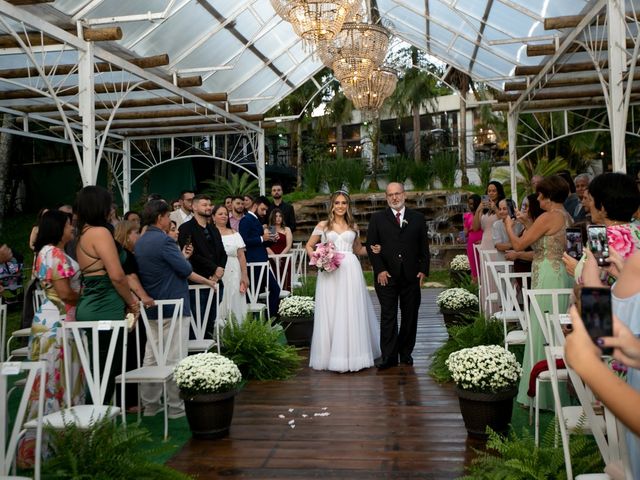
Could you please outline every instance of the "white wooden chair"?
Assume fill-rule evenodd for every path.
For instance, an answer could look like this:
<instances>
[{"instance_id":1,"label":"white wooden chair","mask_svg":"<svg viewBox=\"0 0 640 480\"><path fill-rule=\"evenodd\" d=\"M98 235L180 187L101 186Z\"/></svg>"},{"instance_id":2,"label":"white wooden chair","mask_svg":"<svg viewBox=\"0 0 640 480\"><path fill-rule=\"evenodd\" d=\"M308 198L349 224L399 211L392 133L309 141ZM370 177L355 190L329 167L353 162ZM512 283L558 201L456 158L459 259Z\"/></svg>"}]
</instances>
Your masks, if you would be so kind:
<instances>
[{"instance_id":1,"label":"white wooden chair","mask_svg":"<svg viewBox=\"0 0 640 480\"><path fill-rule=\"evenodd\" d=\"M287 278L289 278L289 282L292 283L293 273L293 253L288 253L284 254L277 254L269 255L271 272L272 271L281 290L279 295L280 299L288 297L292 294L291 287L287 289ZM260 298L268 298L268 295L262 293Z\"/></svg>"},{"instance_id":2,"label":"white wooden chair","mask_svg":"<svg viewBox=\"0 0 640 480\"><path fill-rule=\"evenodd\" d=\"M0 304L0 362L5 362L5 344L6 332L7 310L7 304Z\"/></svg>"},{"instance_id":3,"label":"white wooden chair","mask_svg":"<svg viewBox=\"0 0 640 480\"><path fill-rule=\"evenodd\" d=\"M526 291L527 307L525 310L528 332L532 332L532 324L531 313L534 313L543 336L544 343L548 345L554 344L547 327L546 314L557 316L566 312L566 308L560 311L561 300L566 300L565 304L568 305L568 301L572 293L572 289L565 288L563 289L530 289ZM532 406L535 414L534 439L537 446L539 443L539 395L541 383L551 383L551 374L549 369L541 372L537 375L535 388L536 394L530 406L530 420L531 420ZM552 308L550 312L542 310L540 303L541 297L550 297ZM557 369L557 376L559 381L567 382L567 373L566 369ZM529 349L530 357L530 364L533 369L536 360L533 357L533 348L531 344Z\"/></svg>"},{"instance_id":4,"label":"white wooden chair","mask_svg":"<svg viewBox=\"0 0 640 480\"><path fill-rule=\"evenodd\" d=\"M7 345L6 352L9 352L9 359L18 358L27 358L29 354L27 346L15 348L12 351L11 346L12 341L21 338L27 338L31 333L31 326L13 331L10 337L7 341ZM33 290L32 304L34 314L46 300L45 291L38 287ZM3 343L5 337L2 335Z\"/></svg>"},{"instance_id":5,"label":"white wooden chair","mask_svg":"<svg viewBox=\"0 0 640 480\"><path fill-rule=\"evenodd\" d=\"M308 258L307 252L302 242L296 242L292 248L293 258L292 288L300 288L306 283Z\"/></svg>"},{"instance_id":6,"label":"white wooden chair","mask_svg":"<svg viewBox=\"0 0 640 480\"><path fill-rule=\"evenodd\" d=\"M156 331L157 342L152 341L151 335L147 335L147 347L150 347L156 364L151 366L144 366L140 360L139 353L139 328L137 323L136 339L138 356L138 368L128 371L124 374L115 378L117 383L135 383L140 384L161 383L163 388L164 430L164 440L168 438L168 417L167 384L173 377L173 372L175 365L168 364L169 346L177 339L181 359L183 355L183 343L182 328L183 308L184 300L180 299L160 300L155 301L158 313L157 320L150 320L142 304L140 310L140 317L147 332ZM141 406L140 397L140 389L138 389L139 405ZM140 422L141 407L138 412L138 419ZM166 317L165 310L169 310L170 314ZM167 335L163 334L167 327Z\"/></svg>"},{"instance_id":7,"label":"white wooden chair","mask_svg":"<svg viewBox=\"0 0 640 480\"><path fill-rule=\"evenodd\" d=\"M263 311L267 311L267 318L270 318L268 297L269 293L269 283L268 279L269 269L269 262L248 262L247 269L249 277L249 284L247 290L248 308L248 312L253 313L258 313L262 319ZM265 302L261 302L261 291L264 285Z\"/></svg>"},{"instance_id":8,"label":"white wooden chair","mask_svg":"<svg viewBox=\"0 0 640 480\"><path fill-rule=\"evenodd\" d=\"M124 424L125 420L125 409L112 405L107 405L106 393L118 341L122 346L122 361L121 375L125 374L127 339L127 323L123 320L117 321L100 321L62 322L63 352L72 352L71 340L77 350L92 403L83 405L71 406L71 378L65 375L66 400L67 408L44 416L41 421L46 426L56 429L63 429L70 423L81 429L88 429L96 422L105 418L114 418L120 414ZM106 338L101 339L99 333L109 331L108 351L104 366L99 363L99 355L101 340L107 341ZM71 355L65 353L64 358L65 371L71 371ZM125 405L125 391L123 383L120 389L120 399L121 405ZM39 421L33 420L25 423L25 428L37 428ZM91 341L87 342L86 335L90 335Z\"/></svg>"},{"instance_id":9,"label":"white wooden chair","mask_svg":"<svg viewBox=\"0 0 640 480\"><path fill-rule=\"evenodd\" d=\"M189 285L189 290L194 292L194 301L191 305L191 319L190 324L196 338L188 340L187 348L189 353L209 351L213 346L217 346L218 353L220 353L220 309L219 288L216 286L215 290L209 286L198 284ZM215 334L213 339L205 338L208 320L214 300L216 305ZM206 295L204 302L202 297Z\"/></svg>"},{"instance_id":10,"label":"white wooden chair","mask_svg":"<svg viewBox=\"0 0 640 480\"><path fill-rule=\"evenodd\" d=\"M37 376L40 375L39 394L37 400L36 433L34 457L34 479L39 480L40 476L43 424L42 420L45 395L46 362L12 362L0 363L0 478L20 479L25 477L9 476L10 470L15 464L15 456L18 443L25 431L23 427L27 407ZM9 376L18 375L24 371L29 371L25 380L25 386L14 421L13 428L8 433L9 419L9 404L7 390Z\"/></svg>"},{"instance_id":11,"label":"white wooden chair","mask_svg":"<svg viewBox=\"0 0 640 480\"><path fill-rule=\"evenodd\" d=\"M528 339L528 329L524 311L519 302L517 288L518 280L521 280L522 286L523 298L525 298L527 289L527 282L531 277L531 273L506 272L499 274L499 279L502 284L502 288L504 288L505 300L515 315L518 328L510 329L508 323L508 316L504 315L502 319L504 331L505 347L508 351L510 345L523 345L527 343Z\"/></svg>"},{"instance_id":12,"label":"white wooden chair","mask_svg":"<svg viewBox=\"0 0 640 480\"><path fill-rule=\"evenodd\" d=\"M497 302L498 308L493 314L493 315L497 320L509 322L517 322L518 318L517 314L514 310L514 308L506 294L504 285L499 274L513 272L513 261L500 260L502 261L491 261L487 262L487 270L492 282L496 287L496 292L498 296Z\"/></svg>"},{"instance_id":13,"label":"white wooden chair","mask_svg":"<svg viewBox=\"0 0 640 480\"><path fill-rule=\"evenodd\" d=\"M494 312L497 307L499 300L498 292L489 272L488 266L488 262L494 261L494 259L497 254L497 250L493 249L487 249L483 250L479 250L480 256L480 269L479 271L482 278L481 283L482 287L480 296L481 300L481 311L490 316Z\"/></svg>"}]
</instances>

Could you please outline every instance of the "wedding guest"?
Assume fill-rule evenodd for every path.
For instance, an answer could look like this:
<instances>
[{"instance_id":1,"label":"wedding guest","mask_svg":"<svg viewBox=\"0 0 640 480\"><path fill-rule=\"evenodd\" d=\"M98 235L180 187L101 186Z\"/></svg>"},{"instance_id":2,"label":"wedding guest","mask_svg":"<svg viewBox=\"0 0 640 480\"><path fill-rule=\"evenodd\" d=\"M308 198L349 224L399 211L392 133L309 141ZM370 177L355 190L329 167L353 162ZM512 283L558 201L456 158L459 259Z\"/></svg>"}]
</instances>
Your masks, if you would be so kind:
<instances>
[{"instance_id":1,"label":"wedding guest","mask_svg":"<svg viewBox=\"0 0 640 480\"><path fill-rule=\"evenodd\" d=\"M576 193L579 199L582 200L584 196L584 194L587 190L592 177L589 173L580 173L574 178L574 182L576 190Z\"/></svg>"},{"instance_id":2,"label":"wedding guest","mask_svg":"<svg viewBox=\"0 0 640 480\"><path fill-rule=\"evenodd\" d=\"M283 188L282 184L278 182L273 182L271 189L271 194L273 201L270 205L267 213L267 217L270 218L271 212L276 208L281 211L284 219L284 222L291 231L291 232L295 232L296 228L296 220L294 207L282 199L283 193Z\"/></svg>"},{"instance_id":3,"label":"wedding guest","mask_svg":"<svg viewBox=\"0 0 640 480\"><path fill-rule=\"evenodd\" d=\"M471 273L474 283L477 283L478 271L478 261L475 250L474 245L481 243L483 233L481 227L474 229L473 224L474 215L480 204L481 198L478 194L473 194L468 197L467 204L469 211L464 213L463 218L463 225L466 242L466 249L471 269Z\"/></svg>"},{"instance_id":4,"label":"wedding guest","mask_svg":"<svg viewBox=\"0 0 640 480\"><path fill-rule=\"evenodd\" d=\"M575 223L583 220L586 214L583 208L582 209L581 199L576 192L576 188L572 176L568 170L562 170L557 174L566 181L570 189L570 193L564 203L565 208L572 218Z\"/></svg>"},{"instance_id":5,"label":"wedding guest","mask_svg":"<svg viewBox=\"0 0 640 480\"><path fill-rule=\"evenodd\" d=\"M123 217L123 220L129 221L134 223L137 224L139 230L141 226L141 218L137 211L127 211Z\"/></svg>"},{"instance_id":6,"label":"wedding guest","mask_svg":"<svg viewBox=\"0 0 640 480\"><path fill-rule=\"evenodd\" d=\"M180 209L172 211L170 217L176 224L178 228L184 223L190 220L193 216L193 203L195 195L192 190L183 190L180 194Z\"/></svg>"},{"instance_id":7,"label":"wedding guest","mask_svg":"<svg viewBox=\"0 0 640 480\"><path fill-rule=\"evenodd\" d=\"M229 196L226 196L224 200L224 205L228 212L230 214L232 210L232 206L233 196Z\"/></svg>"},{"instance_id":8,"label":"wedding guest","mask_svg":"<svg viewBox=\"0 0 640 480\"><path fill-rule=\"evenodd\" d=\"M35 249L35 241L37 237L39 226L41 220L43 215L48 211L48 208L41 208L38 212L36 217L36 221L32 227L29 238L29 247L33 252Z\"/></svg>"},{"instance_id":9,"label":"wedding guest","mask_svg":"<svg viewBox=\"0 0 640 480\"><path fill-rule=\"evenodd\" d=\"M238 231L240 220L244 217L245 213L245 209L243 197L239 196L234 196L232 200L232 210L230 214L229 219L230 226L234 231Z\"/></svg>"}]
</instances>

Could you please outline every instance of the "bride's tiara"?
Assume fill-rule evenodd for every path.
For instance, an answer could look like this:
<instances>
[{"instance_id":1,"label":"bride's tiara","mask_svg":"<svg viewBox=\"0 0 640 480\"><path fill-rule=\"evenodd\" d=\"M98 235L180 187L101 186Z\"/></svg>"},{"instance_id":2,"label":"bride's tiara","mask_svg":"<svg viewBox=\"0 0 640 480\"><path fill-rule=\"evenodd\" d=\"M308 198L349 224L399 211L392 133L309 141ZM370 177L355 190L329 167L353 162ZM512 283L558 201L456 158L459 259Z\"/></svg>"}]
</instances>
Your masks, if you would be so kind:
<instances>
[{"instance_id":1,"label":"bride's tiara","mask_svg":"<svg viewBox=\"0 0 640 480\"><path fill-rule=\"evenodd\" d=\"M337 195L340 194L344 195L349 198L350 198L349 191L344 188L343 188L336 190L333 194L333 195Z\"/></svg>"}]
</instances>

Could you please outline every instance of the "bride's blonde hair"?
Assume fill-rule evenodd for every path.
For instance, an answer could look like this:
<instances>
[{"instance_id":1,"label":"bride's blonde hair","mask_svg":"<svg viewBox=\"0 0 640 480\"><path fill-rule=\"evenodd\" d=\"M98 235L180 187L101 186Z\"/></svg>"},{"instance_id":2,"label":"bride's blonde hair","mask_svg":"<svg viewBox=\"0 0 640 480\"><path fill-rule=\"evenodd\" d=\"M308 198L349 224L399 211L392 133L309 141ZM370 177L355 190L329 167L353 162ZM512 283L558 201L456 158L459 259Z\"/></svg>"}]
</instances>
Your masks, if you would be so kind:
<instances>
[{"instance_id":1,"label":"bride's blonde hair","mask_svg":"<svg viewBox=\"0 0 640 480\"><path fill-rule=\"evenodd\" d=\"M335 215L333 209L335 200L340 196L346 197L347 205L347 209L345 213L344 218L349 228L355 231L357 228L351 209L351 202L349 194L343 190L338 190L331 195L329 202L329 210L328 215L327 230L331 230L335 221Z\"/></svg>"}]
</instances>

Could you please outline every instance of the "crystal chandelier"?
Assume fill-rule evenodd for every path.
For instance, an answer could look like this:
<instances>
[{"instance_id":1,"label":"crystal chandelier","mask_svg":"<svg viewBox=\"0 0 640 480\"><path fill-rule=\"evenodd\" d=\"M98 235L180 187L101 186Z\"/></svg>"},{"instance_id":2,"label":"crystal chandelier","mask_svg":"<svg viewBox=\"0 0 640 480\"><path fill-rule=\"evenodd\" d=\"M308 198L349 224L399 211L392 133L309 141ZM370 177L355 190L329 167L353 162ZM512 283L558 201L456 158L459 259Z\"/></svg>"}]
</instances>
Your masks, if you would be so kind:
<instances>
[{"instance_id":1,"label":"crystal chandelier","mask_svg":"<svg viewBox=\"0 0 640 480\"><path fill-rule=\"evenodd\" d=\"M325 65L333 69L335 76L343 86L367 79L374 69L382 65L388 49L390 34L385 27L364 22L349 22L344 24L342 30L332 40L320 43L318 47L318 55Z\"/></svg>"},{"instance_id":2,"label":"crystal chandelier","mask_svg":"<svg viewBox=\"0 0 640 480\"><path fill-rule=\"evenodd\" d=\"M330 40L340 32L345 21L353 16L353 11L360 8L360 0L271 0L272 5L278 15L291 23L296 34L309 44L315 46L318 42Z\"/></svg>"},{"instance_id":3,"label":"crystal chandelier","mask_svg":"<svg viewBox=\"0 0 640 480\"><path fill-rule=\"evenodd\" d=\"M380 67L375 69L367 79L357 81L350 84L343 84L342 87L345 94L353 103L356 108L366 113L378 112L385 100L392 94L396 87L397 81L397 75L395 71L387 67Z\"/></svg>"}]
</instances>

